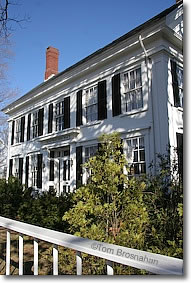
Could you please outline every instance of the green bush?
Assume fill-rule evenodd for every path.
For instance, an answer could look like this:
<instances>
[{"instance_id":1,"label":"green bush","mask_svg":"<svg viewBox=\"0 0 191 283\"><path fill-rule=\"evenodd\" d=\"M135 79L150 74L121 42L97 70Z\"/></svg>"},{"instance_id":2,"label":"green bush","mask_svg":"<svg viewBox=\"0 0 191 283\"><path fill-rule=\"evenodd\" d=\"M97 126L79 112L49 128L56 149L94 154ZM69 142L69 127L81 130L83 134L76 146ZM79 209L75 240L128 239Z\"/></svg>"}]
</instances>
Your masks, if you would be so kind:
<instances>
[{"instance_id":1,"label":"green bush","mask_svg":"<svg viewBox=\"0 0 191 283\"><path fill-rule=\"evenodd\" d=\"M23 187L18 179L12 177L8 179L8 183L6 180L0 180L0 215L9 218L16 219L17 217L18 210L21 205L23 201L23 196L24 192Z\"/></svg>"}]
</instances>

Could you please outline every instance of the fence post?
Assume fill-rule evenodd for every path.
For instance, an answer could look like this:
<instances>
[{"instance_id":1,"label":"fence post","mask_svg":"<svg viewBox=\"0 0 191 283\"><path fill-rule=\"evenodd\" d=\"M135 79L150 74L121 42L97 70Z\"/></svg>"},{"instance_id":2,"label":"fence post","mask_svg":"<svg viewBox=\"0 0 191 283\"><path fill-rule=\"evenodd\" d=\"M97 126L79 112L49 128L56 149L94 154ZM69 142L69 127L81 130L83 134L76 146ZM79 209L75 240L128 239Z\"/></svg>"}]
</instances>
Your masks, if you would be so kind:
<instances>
[{"instance_id":1,"label":"fence post","mask_svg":"<svg viewBox=\"0 0 191 283\"><path fill-rule=\"evenodd\" d=\"M10 275L10 231L7 230L7 234L6 245L6 275Z\"/></svg>"},{"instance_id":2,"label":"fence post","mask_svg":"<svg viewBox=\"0 0 191 283\"><path fill-rule=\"evenodd\" d=\"M53 275L58 275L58 247L59 246L55 245L53 247Z\"/></svg>"},{"instance_id":3,"label":"fence post","mask_svg":"<svg viewBox=\"0 0 191 283\"><path fill-rule=\"evenodd\" d=\"M77 275L82 275L82 259L81 252L77 251L76 252L76 259L77 271Z\"/></svg>"},{"instance_id":4,"label":"fence post","mask_svg":"<svg viewBox=\"0 0 191 283\"><path fill-rule=\"evenodd\" d=\"M23 235L20 234L19 237L19 275L23 275Z\"/></svg>"},{"instance_id":5,"label":"fence post","mask_svg":"<svg viewBox=\"0 0 191 283\"><path fill-rule=\"evenodd\" d=\"M106 261L107 269L107 275L114 275L113 264L113 262L108 260Z\"/></svg>"},{"instance_id":6,"label":"fence post","mask_svg":"<svg viewBox=\"0 0 191 283\"><path fill-rule=\"evenodd\" d=\"M34 239L34 275L38 275L38 239Z\"/></svg>"}]
</instances>

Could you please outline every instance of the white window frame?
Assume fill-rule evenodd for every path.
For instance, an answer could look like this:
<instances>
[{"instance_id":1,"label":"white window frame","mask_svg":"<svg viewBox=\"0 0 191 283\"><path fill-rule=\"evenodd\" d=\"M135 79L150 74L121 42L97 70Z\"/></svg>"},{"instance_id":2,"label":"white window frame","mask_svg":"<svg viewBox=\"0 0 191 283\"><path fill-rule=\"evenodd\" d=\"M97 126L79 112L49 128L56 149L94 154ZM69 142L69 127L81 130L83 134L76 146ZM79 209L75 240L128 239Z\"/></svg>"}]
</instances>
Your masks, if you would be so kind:
<instances>
[{"instance_id":1,"label":"white window frame","mask_svg":"<svg viewBox=\"0 0 191 283\"><path fill-rule=\"evenodd\" d=\"M143 174L146 174L147 170L147 166L146 151L145 136L143 135L139 135L141 136L137 136L126 138L126 153L128 164L129 170L130 168L129 176L139 176ZM133 168L137 168L134 166L136 165L139 171L138 173L134 172L132 172L136 170ZM143 140L143 147L141 147L141 140ZM135 147L135 144L137 144L137 147ZM137 141L136 143L134 142ZM142 156L141 154L142 151Z\"/></svg>"},{"instance_id":2,"label":"white window frame","mask_svg":"<svg viewBox=\"0 0 191 283\"><path fill-rule=\"evenodd\" d=\"M14 177L19 178L19 158L15 158L14 161Z\"/></svg>"},{"instance_id":3,"label":"white window frame","mask_svg":"<svg viewBox=\"0 0 191 283\"><path fill-rule=\"evenodd\" d=\"M20 143L21 131L21 119L17 119L16 122L15 137L15 143Z\"/></svg>"},{"instance_id":4,"label":"white window frame","mask_svg":"<svg viewBox=\"0 0 191 283\"><path fill-rule=\"evenodd\" d=\"M31 155L31 165L30 163L31 167L31 177L32 187L37 187L37 173L38 169L37 164L37 154L33 154L35 155Z\"/></svg>"},{"instance_id":5,"label":"white window frame","mask_svg":"<svg viewBox=\"0 0 191 283\"><path fill-rule=\"evenodd\" d=\"M94 85L87 87L89 88L84 89L85 103L85 112L84 110L85 122L86 124L94 122L98 120L98 84L94 84ZM91 110L94 109L94 111ZM88 113L89 112L91 113Z\"/></svg>"},{"instance_id":6,"label":"white window frame","mask_svg":"<svg viewBox=\"0 0 191 283\"><path fill-rule=\"evenodd\" d=\"M89 158L93 157L93 155L94 157L98 149L98 143L88 143L88 144L83 146L83 165L86 162L88 162ZM91 172L87 169L85 169L84 172L86 174L83 174L83 183L87 183L89 176L90 178ZM93 152L92 153L93 153L95 154L91 154L91 149L92 148L96 149L95 148L97 149ZM86 153L86 149L89 149L88 156Z\"/></svg>"},{"instance_id":7,"label":"white window frame","mask_svg":"<svg viewBox=\"0 0 191 283\"><path fill-rule=\"evenodd\" d=\"M144 102L143 83L142 64L141 64L123 72L121 75L122 87L122 108L124 113L129 113L142 110L144 107ZM140 71L140 81L139 79L140 84L138 86L137 74L139 69ZM132 84L132 74L134 74L134 84ZM139 99L137 99L138 94L139 92Z\"/></svg>"},{"instance_id":8,"label":"white window frame","mask_svg":"<svg viewBox=\"0 0 191 283\"><path fill-rule=\"evenodd\" d=\"M62 131L63 129L64 131L64 100L56 102L53 108L54 114L55 131L58 132Z\"/></svg>"},{"instance_id":9,"label":"white window frame","mask_svg":"<svg viewBox=\"0 0 191 283\"><path fill-rule=\"evenodd\" d=\"M32 113L32 138L34 138L38 137L38 110Z\"/></svg>"}]
</instances>

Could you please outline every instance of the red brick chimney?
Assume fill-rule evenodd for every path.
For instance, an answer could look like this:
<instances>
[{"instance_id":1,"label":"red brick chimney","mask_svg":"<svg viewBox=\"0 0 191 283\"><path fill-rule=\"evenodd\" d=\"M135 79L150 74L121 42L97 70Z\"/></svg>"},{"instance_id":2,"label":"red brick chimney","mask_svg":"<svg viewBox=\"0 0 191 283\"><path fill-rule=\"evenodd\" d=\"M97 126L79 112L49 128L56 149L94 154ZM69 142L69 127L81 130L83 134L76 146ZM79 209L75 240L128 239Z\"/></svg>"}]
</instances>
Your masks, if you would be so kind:
<instances>
[{"instance_id":1,"label":"red brick chimney","mask_svg":"<svg viewBox=\"0 0 191 283\"><path fill-rule=\"evenodd\" d=\"M59 53L58 49L55 48L50 46L46 50L46 63L45 80L46 80L53 75L56 75L58 72L58 61Z\"/></svg>"}]
</instances>

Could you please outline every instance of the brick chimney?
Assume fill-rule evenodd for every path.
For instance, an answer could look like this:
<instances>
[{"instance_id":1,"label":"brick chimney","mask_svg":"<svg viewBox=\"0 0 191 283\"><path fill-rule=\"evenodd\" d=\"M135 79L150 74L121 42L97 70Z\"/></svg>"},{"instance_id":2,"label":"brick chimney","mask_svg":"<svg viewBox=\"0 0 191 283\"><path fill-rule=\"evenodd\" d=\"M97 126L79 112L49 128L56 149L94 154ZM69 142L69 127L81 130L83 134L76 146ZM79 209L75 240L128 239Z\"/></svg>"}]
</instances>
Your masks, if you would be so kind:
<instances>
[{"instance_id":1,"label":"brick chimney","mask_svg":"<svg viewBox=\"0 0 191 283\"><path fill-rule=\"evenodd\" d=\"M54 75L56 75L58 72L58 61L59 53L58 49L55 48L50 46L46 50L46 63L45 80L46 80Z\"/></svg>"}]
</instances>

